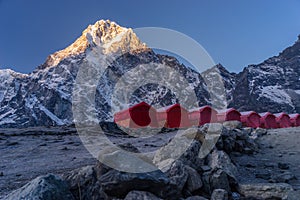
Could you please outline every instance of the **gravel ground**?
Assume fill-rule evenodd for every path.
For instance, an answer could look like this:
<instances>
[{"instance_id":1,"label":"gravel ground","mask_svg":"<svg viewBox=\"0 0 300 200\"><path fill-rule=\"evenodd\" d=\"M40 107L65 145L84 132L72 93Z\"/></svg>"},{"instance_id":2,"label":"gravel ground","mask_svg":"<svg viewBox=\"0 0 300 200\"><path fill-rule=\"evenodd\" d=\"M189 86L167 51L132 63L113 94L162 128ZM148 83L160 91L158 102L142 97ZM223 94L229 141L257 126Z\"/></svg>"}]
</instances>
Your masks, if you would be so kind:
<instances>
[{"instance_id":1,"label":"gravel ground","mask_svg":"<svg viewBox=\"0 0 300 200\"><path fill-rule=\"evenodd\" d=\"M238 165L238 169L240 173L240 181L244 183L257 183L274 182L274 177L280 175L287 174L295 176L297 179L291 180L287 182L292 185L295 190L300 190L300 127L298 128L274 129L268 131L268 134L258 139L258 142L260 146L260 150L257 154L246 156L248 155L236 155L232 156L232 160Z\"/></svg>"},{"instance_id":2,"label":"gravel ground","mask_svg":"<svg viewBox=\"0 0 300 200\"><path fill-rule=\"evenodd\" d=\"M95 164L97 161L87 150L82 143L74 128L68 128L60 129L56 128L34 127L36 128L18 129L0 129L0 199L11 191L20 187L38 176L50 173L59 174L88 165ZM158 134L151 138L126 138L118 136L109 136L109 139L114 143L121 144L132 143L142 152L150 152L155 150L169 141L169 138L173 137L176 133L176 131L163 134Z\"/></svg>"}]
</instances>

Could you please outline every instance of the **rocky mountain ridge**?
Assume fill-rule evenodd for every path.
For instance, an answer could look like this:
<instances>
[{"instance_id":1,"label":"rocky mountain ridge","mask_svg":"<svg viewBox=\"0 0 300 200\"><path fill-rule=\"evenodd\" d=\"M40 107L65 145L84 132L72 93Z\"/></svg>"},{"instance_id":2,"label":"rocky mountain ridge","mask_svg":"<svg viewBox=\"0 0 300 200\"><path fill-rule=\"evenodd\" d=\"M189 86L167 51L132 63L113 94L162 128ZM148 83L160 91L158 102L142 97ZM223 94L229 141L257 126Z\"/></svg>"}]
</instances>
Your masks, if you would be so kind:
<instances>
[{"instance_id":1,"label":"rocky mountain ridge","mask_svg":"<svg viewBox=\"0 0 300 200\"><path fill-rule=\"evenodd\" d=\"M213 77L208 70L201 75L197 72L178 62L176 58L169 56L157 54L140 41L132 29L124 28L113 22L101 20L89 26L75 42L68 47L49 56L44 64L38 66L36 70L29 74L20 74L10 70L0 70L0 127L17 127L69 125L73 123L72 102L72 94L76 77L79 69L86 64L93 64L98 62L97 66L103 73L97 86L96 99L96 109L100 121L112 121L112 91L122 76L136 67L150 64L154 66L152 70L160 70L157 66L162 65L170 67L171 71L179 72L195 92L199 106L213 103L211 99L225 100L219 95L210 93L207 81ZM289 113L300 112L300 44L299 39L294 45L288 48L278 55L271 58L258 65L250 65L238 74L228 72L220 63L211 70L215 72L222 78L223 83L219 88L224 87L227 101L224 105L234 107L241 111L248 110L278 112L284 111ZM179 101L171 90L161 85L147 83L134 92L130 99L129 105L142 101L158 107L172 104ZM99 58L104 58L110 61L99 64ZM121 102L117 102L121 109L127 106ZM167 76L170 78L175 74L171 73Z\"/></svg>"}]
</instances>

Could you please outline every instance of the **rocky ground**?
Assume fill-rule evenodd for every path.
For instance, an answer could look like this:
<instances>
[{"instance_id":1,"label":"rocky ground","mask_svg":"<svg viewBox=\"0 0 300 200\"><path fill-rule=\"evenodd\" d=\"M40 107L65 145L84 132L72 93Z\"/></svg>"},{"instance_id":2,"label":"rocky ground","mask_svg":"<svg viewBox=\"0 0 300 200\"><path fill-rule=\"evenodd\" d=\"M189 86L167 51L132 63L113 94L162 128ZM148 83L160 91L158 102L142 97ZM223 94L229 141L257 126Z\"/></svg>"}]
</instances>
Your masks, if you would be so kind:
<instances>
[{"instance_id":1,"label":"rocky ground","mask_svg":"<svg viewBox=\"0 0 300 200\"><path fill-rule=\"evenodd\" d=\"M39 191L39 194L48 194L39 189L43 183L47 185L53 184L57 187L55 191L60 198L71 199L178 199L203 199L207 198L216 199L260 199L288 199L293 199L292 195L299 197L295 193L299 189L300 169L299 149L300 137L300 128L278 129L269 131L234 128L222 128L222 135L213 151L204 159L197 158L207 132L206 128L192 129L181 137L186 138L196 136L196 140L180 160L173 163L171 168L163 173L159 171L142 175L123 173L118 172L96 162L83 145L74 128L59 129L47 128L34 128L30 129L0 129L0 199L16 199L28 191ZM138 151L152 151L168 143L170 139L175 136L176 130L166 133L158 134L150 139L144 140L114 135L110 136L111 141ZM20 187L35 177L38 178L4 198L11 191ZM165 164L163 157L156 157L155 161L161 166ZM46 175L50 173L61 175L60 176ZM88 198L92 193L95 198ZM133 148L129 143L134 144ZM41 175L47 176L37 177Z\"/></svg>"},{"instance_id":2,"label":"rocky ground","mask_svg":"<svg viewBox=\"0 0 300 200\"><path fill-rule=\"evenodd\" d=\"M295 190L300 190L300 128L287 128L285 129L277 129L269 130L267 134L257 139L257 144L258 142L260 148L258 152L253 155L241 155L233 153L231 157L238 167L239 172L240 176L240 181L243 183L264 183L271 182L269 183L280 182L287 182L291 184Z\"/></svg>"}]
</instances>

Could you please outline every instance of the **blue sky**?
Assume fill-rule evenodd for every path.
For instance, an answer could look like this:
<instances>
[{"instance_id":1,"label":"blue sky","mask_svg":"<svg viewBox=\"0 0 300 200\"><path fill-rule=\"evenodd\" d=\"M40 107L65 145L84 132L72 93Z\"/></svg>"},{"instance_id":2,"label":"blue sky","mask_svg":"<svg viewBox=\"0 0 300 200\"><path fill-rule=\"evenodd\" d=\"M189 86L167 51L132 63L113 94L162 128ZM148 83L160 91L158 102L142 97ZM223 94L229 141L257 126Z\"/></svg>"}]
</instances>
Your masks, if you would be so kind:
<instances>
[{"instance_id":1,"label":"blue sky","mask_svg":"<svg viewBox=\"0 0 300 200\"><path fill-rule=\"evenodd\" d=\"M276 55L285 48L295 42L300 32L300 0L275 1L271 0L255 0L243 1L239 0L179 1L147 1L141 0L129 1L68 0L0 0L0 68L11 68L20 72L30 72L45 61L48 55L67 46L73 42L89 24L101 19L109 19L116 22L120 25L134 28L152 26L170 28L186 34L200 43L213 58L216 63L220 63L232 71L240 71L249 64L259 63L271 56Z\"/></svg>"}]
</instances>

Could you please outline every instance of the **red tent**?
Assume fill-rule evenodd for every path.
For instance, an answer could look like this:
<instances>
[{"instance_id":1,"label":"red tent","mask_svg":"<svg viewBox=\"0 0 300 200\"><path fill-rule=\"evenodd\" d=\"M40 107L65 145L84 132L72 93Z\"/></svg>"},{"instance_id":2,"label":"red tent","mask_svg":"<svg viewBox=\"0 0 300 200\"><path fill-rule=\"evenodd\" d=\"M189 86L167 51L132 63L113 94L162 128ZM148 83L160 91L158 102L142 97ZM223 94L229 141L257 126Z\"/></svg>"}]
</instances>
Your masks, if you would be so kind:
<instances>
[{"instance_id":1,"label":"red tent","mask_svg":"<svg viewBox=\"0 0 300 200\"><path fill-rule=\"evenodd\" d=\"M157 109L157 113L156 117L159 125L159 127L173 128L184 127L189 127L190 125L188 115L188 111L179 104L175 104L170 106L159 108L161 109Z\"/></svg>"},{"instance_id":2,"label":"red tent","mask_svg":"<svg viewBox=\"0 0 300 200\"><path fill-rule=\"evenodd\" d=\"M149 126L157 127L156 112L156 110L148 104L144 102L140 103L135 105L129 108L114 114L114 120L118 125L130 128L139 128Z\"/></svg>"},{"instance_id":3,"label":"red tent","mask_svg":"<svg viewBox=\"0 0 300 200\"><path fill-rule=\"evenodd\" d=\"M192 125L199 126L203 125L207 123L212 123L217 121L217 111L209 106L205 106L197 108L189 111L189 116L190 124Z\"/></svg>"},{"instance_id":4,"label":"red tent","mask_svg":"<svg viewBox=\"0 0 300 200\"><path fill-rule=\"evenodd\" d=\"M276 123L276 118L273 114L269 112L264 112L266 113L260 113L261 118L260 121L260 127L263 128L268 128L266 129L273 128L278 128L277 121Z\"/></svg>"},{"instance_id":5,"label":"red tent","mask_svg":"<svg viewBox=\"0 0 300 200\"><path fill-rule=\"evenodd\" d=\"M218 111L217 118L218 122L231 121L240 121L240 117L241 115L238 111L233 108L228 108L230 109L226 109L224 110Z\"/></svg>"},{"instance_id":6,"label":"red tent","mask_svg":"<svg viewBox=\"0 0 300 200\"><path fill-rule=\"evenodd\" d=\"M274 114L276 118L276 121L278 125L278 127L282 128L286 128L291 127L291 123L289 115L283 112L281 113Z\"/></svg>"},{"instance_id":7,"label":"red tent","mask_svg":"<svg viewBox=\"0 0 300 200\"><path fill-rule=\"evenodd\" d=\"M241 121L243 124L243 126L255 128L258 128L260 125L260 115L257 113L253 111L246 111L248 112L243 112L239 113L241 114Z\"/></svg>"},{"instance_id":8,"label":"red tent","mask_svg":"<svg viewBox=\"0 0 300 200\"><path fill-rule=\"evenodd\" d=\"M290 114L290 116L289 114L290 120L292 124L292 126L296 127L299 126L300 126L300 114Z\"/></svg>"}]
</instances>

